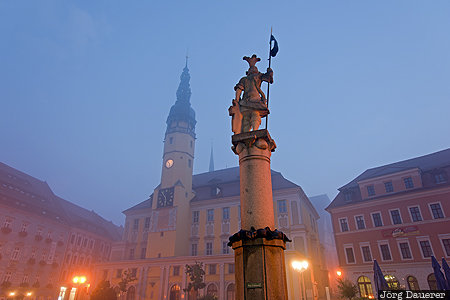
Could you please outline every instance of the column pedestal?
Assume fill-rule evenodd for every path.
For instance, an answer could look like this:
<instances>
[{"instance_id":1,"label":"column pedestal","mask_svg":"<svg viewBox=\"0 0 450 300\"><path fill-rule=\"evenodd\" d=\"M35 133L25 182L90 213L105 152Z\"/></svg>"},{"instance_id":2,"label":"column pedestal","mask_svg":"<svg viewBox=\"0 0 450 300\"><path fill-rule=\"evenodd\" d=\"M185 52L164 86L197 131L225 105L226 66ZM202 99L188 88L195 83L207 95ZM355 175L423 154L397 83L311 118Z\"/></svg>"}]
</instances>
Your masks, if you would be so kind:
<instances>
[{"instance_id":1,"label":"column pedestal","mask_svg":"<svg viewBox=\"0 0 450 300\"><path fill-rule=\"evenodd\" d=\"M288 298L287 291L284 254L285 244L284 240L268 240L265 238L258 238L253 240L248 240L233 242L232 247L235 252L235 268L236 290L236 299L257 300L269 299L272 300L284 300Z\"/></svg>"}]
</instances>

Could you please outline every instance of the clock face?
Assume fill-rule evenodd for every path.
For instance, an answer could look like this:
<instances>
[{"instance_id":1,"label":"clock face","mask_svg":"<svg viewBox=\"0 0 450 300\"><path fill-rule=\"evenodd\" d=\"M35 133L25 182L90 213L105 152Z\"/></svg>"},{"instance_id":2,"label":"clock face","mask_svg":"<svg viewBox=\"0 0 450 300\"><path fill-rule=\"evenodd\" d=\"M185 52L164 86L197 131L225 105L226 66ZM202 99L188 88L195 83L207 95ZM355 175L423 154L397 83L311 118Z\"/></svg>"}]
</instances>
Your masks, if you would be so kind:
<instances>
[{"instance_id":1,"label":"clock face","mask_svg":"<svg viewBox=\"0 0 450 300\"><path fill-rule=\"evenodd\" d=\"M173 188L160 189L158 193L157 208L159 208L169 206L173 206L174 192L174 188L172 187Z\"/></svg>"},{"instance_id":2,"label":"clock face","mask_svg":"<svg viewBox=\"0 0 450 300\"><path fill-rule=\"evenodd\" d=\"M172 167L174 162L173 161L172 159L168 159L165 164L166 168L171 168Z\"/></svg>"}]
</instances>

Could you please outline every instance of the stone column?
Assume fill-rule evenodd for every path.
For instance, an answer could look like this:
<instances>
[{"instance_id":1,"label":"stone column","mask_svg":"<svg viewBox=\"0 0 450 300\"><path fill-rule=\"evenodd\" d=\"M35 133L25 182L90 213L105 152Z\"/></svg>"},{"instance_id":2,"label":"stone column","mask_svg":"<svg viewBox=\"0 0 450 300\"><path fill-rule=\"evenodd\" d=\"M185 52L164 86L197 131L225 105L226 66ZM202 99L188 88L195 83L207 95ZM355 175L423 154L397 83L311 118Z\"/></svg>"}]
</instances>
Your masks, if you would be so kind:
<instances>
[{"instance_id":1,"label":"stone column","mask_svg":"<svg viewBox=\"0 0 450 300\"><path fill-rule=\"evenodd\" d=\"M232 135L233 151L239 156L240 174L241 229L241 230L230 238L230 243L235 253L236 300L287 300L287 288L284 256L285 242L289 240L283 233L275 230L271 177L270 160L271 153L275 150L276 146L267 130L258 130Z\"/></svg>"}]
</instances>

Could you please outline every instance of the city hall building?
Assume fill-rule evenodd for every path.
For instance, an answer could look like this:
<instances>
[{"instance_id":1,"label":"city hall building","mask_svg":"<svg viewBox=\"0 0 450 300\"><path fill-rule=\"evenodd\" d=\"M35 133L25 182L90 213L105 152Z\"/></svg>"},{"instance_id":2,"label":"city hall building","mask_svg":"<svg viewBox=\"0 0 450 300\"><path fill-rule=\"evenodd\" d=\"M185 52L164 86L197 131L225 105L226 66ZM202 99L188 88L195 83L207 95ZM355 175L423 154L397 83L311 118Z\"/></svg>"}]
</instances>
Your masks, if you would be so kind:
<instances>
[{"instance_id":1,"label":"city hall building","mask_svg":"<svg viewBox=\"0 0 450 300\"><path fill-rule=\"evenodd\" d=\"M196 137L195 132L196 118L190 103L191 92L189 83L190 77L187 64L181 75L181 81L176 94L178 98L168 114L164 143L161 180L149 198L124 211L126 218L122 241L113 245L110 261L97 265L94 286L101 280L107 280L118 290L117 285L125 271L131 272L137 278L127 286L126 299L166 299L170 300L195 299L192 294L183 291L187 286L189 279L185 272L185 264L203 263L206 274L205 279L206 287L199 294L212 294L223 300L235 299L235 271L233 250L227 245L229 236L240 230L240 187L238 167L216 170L210 167L210 172L193 175L194 154ZM292 241L285 251L288 287L290 299L300 299L300 275L302 275L309 299L325 298L325 288L328 284L327 272L318 233L317 219L320 217L300 186L286 179L278 172L272 171L273 201L277 229L282 230ZM309 268L301 274L294 270L290 265L293 260L308 260Z\"/></svg>"},{"instance_id":2,"label":"city hall building","mask_svg":"<svg viewBox=\"0 0 450 300\"><path fill-rule=\"evenodd\" d=\"M331 213L339 261L344 277L358 285L362 297L370 297L374 295L373 273L373 259L377 260L391 288L400 288L413 290L422 289L437 289L436 282L431 265L431 256L435 256L439 261L442 257L449 261L450 254L450 148L435 153L370 169L367 170L340 189L338 194L327 209Z\"/></svg>"}]
</instances>

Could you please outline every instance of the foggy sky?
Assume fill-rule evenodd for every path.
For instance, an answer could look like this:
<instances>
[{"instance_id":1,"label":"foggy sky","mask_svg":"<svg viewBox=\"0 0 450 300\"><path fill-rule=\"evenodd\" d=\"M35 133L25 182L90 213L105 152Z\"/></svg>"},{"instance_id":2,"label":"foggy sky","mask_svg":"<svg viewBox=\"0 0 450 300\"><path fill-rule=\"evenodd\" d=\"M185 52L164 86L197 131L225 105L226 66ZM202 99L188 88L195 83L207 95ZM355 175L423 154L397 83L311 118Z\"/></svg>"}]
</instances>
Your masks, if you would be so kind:
<instances>
[{"instance_id":1,"label":"foggy sky","mask_svg":"<svg viewBox=\"0 0 450 300\"><path fill-rule=\"evenodd\" d=\"M213 142L216 169L239 165L237 158L232 152L230 122L227 110L234 95L233 87L249 68L241 57L255 53L263 59L257 66L263 72L267 66L268 42L271 25L281 48L272 63L275 79L270 91L270 107L269 130L278 147L272 157L272 168L302 187L309 196L325 193L332 199L339 188L368 168L427 154L450 147L449 113L450 109L450 1L298 1L284 4L272 1L245 2L221 1L0 1L0 161L47 182L57 195L100 214L118 224L124 223L121 211L146 199L160 181L165 123L170 107L175 101L179 78L188 52L192 94L191 102L197 116L195 174L208 171L210 147Z\"/></svg>"}]
</instances>

